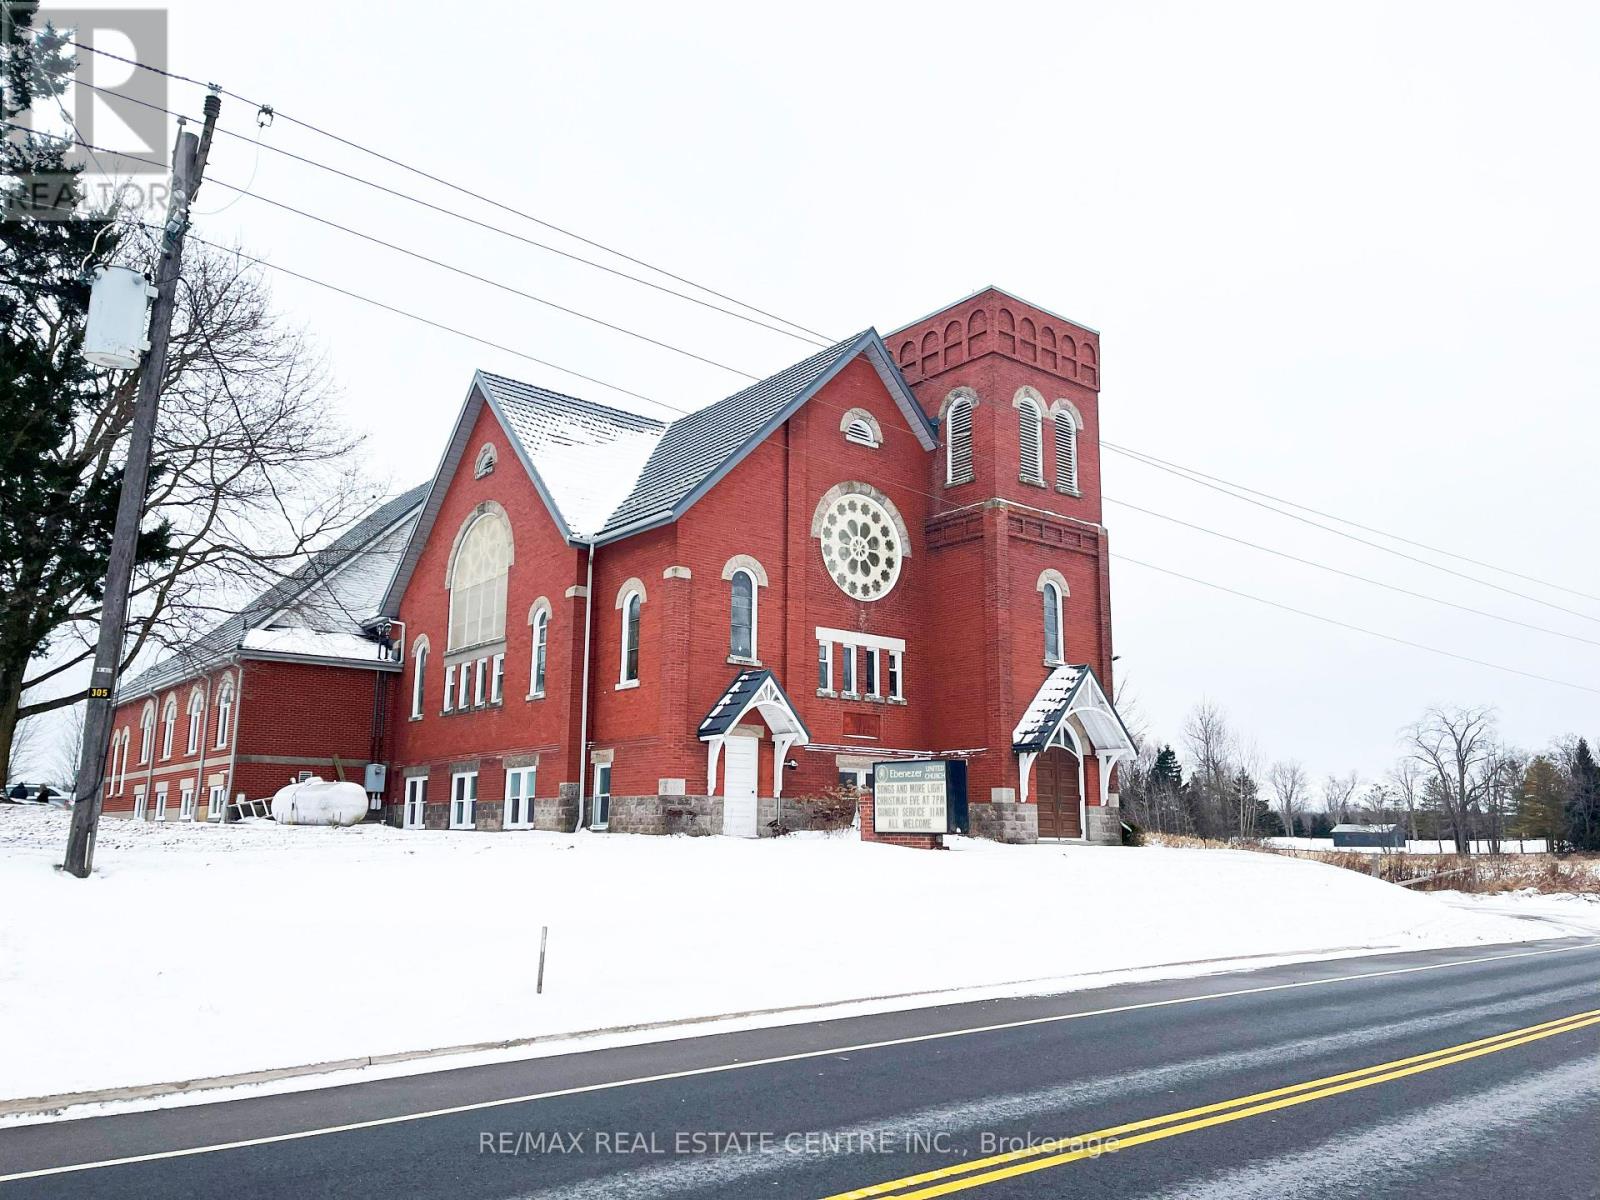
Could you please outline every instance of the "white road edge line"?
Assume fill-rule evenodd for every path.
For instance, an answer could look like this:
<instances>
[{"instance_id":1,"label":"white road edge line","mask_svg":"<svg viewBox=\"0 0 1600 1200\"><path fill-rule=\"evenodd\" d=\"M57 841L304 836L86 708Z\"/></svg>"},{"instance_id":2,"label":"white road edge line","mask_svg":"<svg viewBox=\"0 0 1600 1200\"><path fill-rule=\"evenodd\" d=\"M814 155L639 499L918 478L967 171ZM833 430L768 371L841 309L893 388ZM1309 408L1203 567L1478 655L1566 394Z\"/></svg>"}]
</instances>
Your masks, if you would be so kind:
<instances>
[{"instance_id":1,"label":"white road edge line","mask_svg":"<svg viewBox=\"0 0 1600 1200\"><path fill-rule=\"evenodd\" d=\"M1571 946L1510 953L1431 964L1233 990L1019 1020L695 1068L510 1097L234 1141L0 1175L0 1183L211 1153L380 1127L548 1099L837 1055L1176 1005L1451 968L1459 966L1600 948L1600 941Z\"/></svg>"}]
</instances>

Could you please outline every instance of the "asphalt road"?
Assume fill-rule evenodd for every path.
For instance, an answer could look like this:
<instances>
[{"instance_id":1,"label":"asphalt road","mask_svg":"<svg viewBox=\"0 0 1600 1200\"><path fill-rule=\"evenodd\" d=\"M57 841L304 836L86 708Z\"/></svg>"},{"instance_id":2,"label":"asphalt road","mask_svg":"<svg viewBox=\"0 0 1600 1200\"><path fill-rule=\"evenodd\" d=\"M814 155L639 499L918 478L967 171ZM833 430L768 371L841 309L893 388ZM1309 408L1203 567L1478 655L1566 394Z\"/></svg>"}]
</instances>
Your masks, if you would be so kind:
<instances>
[{"instance_id":1,"label":"asphalt road","mask_svg":"<svg viewBox=\"0 0 1600 1200\"><path fill-rule=\"evenodd\" d=\"M1280 1196L1600 1198L1600 942L1593 939L1355 959L818 1023L466 1069L228 1103L0 1129L0 1195L23 1197L484 1197L541 1196L622 1200L633 1197L1036 1196L1176 1197L1278 1200Z\"/></svg>"}]
</instances>

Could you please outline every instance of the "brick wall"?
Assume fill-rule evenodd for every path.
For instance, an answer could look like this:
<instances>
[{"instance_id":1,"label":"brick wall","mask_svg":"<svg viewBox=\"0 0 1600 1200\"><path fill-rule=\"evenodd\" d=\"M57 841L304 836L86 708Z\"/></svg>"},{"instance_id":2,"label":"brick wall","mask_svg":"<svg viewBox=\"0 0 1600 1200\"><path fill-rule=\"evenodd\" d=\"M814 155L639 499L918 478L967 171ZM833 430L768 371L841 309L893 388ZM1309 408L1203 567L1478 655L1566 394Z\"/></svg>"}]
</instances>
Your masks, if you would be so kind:
<instances>
[{"instance_id":1,"label":"brick wall","mask_svg":"<svg viewBox=\"0 0 1600 1200\"><path fill-rule=\"evenodd\" d=\"M873 829L874 800L870 789L861 793L859 801L860 827L861 840L911 848L932 849L944 849L943 835L893 834L877 834Z\"/></svg>"}]
</instances>

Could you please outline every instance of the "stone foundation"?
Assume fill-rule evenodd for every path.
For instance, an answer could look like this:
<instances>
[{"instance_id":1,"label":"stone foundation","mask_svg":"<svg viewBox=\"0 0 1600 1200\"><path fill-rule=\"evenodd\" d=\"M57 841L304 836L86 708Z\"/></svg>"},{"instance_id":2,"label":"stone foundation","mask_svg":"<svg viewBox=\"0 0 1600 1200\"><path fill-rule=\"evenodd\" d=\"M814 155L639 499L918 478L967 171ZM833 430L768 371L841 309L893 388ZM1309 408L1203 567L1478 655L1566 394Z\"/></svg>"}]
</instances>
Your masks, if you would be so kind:
<instances>
[{"instance_id":1,"label":"stone foundation","mask_svg":"<svg viewBox=\"0 0 1600 1200\"><path fill-rule=\"evenodd\" d=\"M1086 841L1094 844L1111 845L1120 845L1122 840L1120 805L1089 805L1085 808L1087 823L1085 834Z\"/></svg>"},{"instance_id":2,"label":"stone foundation","mask_svg":"<svg viewBox=\"0 0 1600 1200\"><path fill-rule=\"evenodd\" d=\"M1038 809L1036 805L1011 802L993 801L989 803L974 803L969 806L970 831L972 836L1010 844L1032 844L1038 841Z\"/></svg>"},{"instance_id":3,"label":"stone foundation","mask_svg":"<svg viewBox=\"0 0 1600 1200\"><path fill-rule=\"evenodd\" d=\"M608 832L654 835L683 834L693 836L720 834L722 830L722 797L663 795L613 796L610 801Z\"/></svg>"}]
</instances>

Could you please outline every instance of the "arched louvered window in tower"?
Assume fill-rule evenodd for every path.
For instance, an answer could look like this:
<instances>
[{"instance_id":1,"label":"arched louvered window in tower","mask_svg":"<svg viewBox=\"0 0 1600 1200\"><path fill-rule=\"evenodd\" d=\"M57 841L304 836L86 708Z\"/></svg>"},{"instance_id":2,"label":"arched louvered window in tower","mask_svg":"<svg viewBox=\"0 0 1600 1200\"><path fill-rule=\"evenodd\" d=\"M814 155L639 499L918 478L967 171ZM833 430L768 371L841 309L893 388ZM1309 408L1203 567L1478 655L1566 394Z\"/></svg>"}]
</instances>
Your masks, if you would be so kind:
<instances>
[{"instance_id":1,"label":"arched louvered window in tower","mask_svg":"<svg viewBox=\"0 0 1600 1200\"><path fill-rule=\"evenodd\" d=\"M1032 399L1022 399L1017 406L1019 422L1020 468L1019 476L1022 482L1042 485L1044 481L1042 457L1042 414L1037 404Z\"/></svg>"},{"instance_id":2,"label":"arched louvered window in tower","mask_svg":"<svg viewBox=\"0 0 1600 1200\"><path fill-rule=\"evenodd\" d=\"M973 411L971 402L964 398L956 400L949 408L946 417L947 484L957 484L970 481L974 478L973 463L972 430Z\"/></svg>"},{"instance_id":3,"label":"arched louvered window in tower","mask_svg":"<svg viewBox=\"0 0 1600 1200\"><path fill-rule=\"evenodd\" d=\"M1075 494L1079 492L1078 479L1077 427L1074 417L1068 412L1057 412L1054 417L1056 486L1059 491Z\"/></svg>"}]
</instances>

